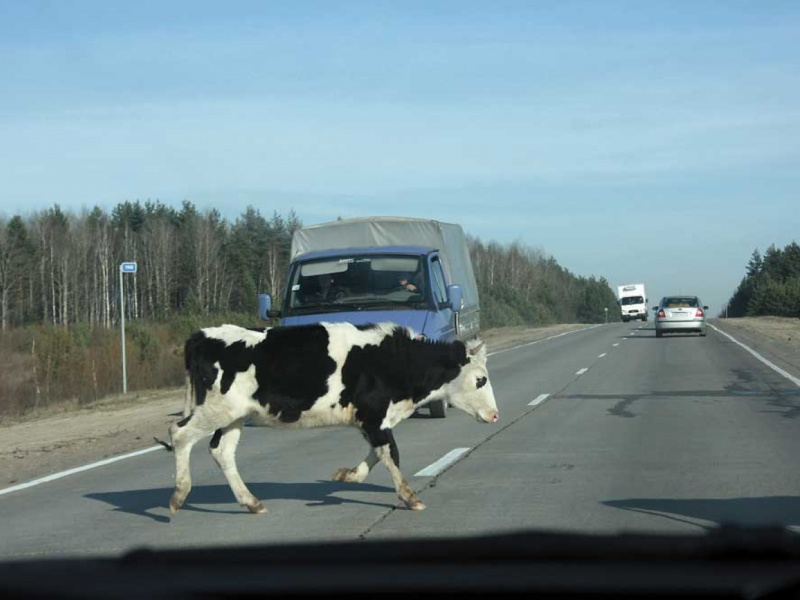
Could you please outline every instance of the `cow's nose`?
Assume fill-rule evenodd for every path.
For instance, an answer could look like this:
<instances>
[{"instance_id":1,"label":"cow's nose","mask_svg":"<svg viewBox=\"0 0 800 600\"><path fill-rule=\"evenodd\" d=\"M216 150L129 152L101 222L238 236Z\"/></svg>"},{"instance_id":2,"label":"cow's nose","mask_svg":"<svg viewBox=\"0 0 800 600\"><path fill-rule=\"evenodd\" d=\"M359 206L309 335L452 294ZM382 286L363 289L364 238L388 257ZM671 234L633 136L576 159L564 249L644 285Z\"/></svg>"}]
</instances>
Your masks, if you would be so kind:
<instances>
[{"instance_id":1,"label":"cow's nose","mask_svg":"<svg viewBox=\"0 0 800 600\"><path fill-rule=\"evenodd\" d=\"M478 420L485 423L496 423L499 419L499 415L498 411L493 411L483 414L478 414Z\"/></svg>"}]
</instances>

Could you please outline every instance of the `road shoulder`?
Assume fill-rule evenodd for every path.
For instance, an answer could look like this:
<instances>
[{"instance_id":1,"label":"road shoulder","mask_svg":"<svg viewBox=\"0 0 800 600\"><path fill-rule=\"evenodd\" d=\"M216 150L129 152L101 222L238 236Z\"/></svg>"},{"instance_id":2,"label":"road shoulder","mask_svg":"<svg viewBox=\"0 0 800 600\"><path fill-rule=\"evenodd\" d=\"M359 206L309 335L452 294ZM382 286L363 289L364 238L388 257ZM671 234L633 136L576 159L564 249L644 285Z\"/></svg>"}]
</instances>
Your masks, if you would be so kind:
<instances>
[{"instance_id":1,"label":"road shoulder","mask_svg":"<svg viewBox=\"0 0 800 600\"><path fill-rule=\"evenodd\" d=\"M774 319L769 322L758 323L759 319L710 319L710 323L760 354L767 359L796 377L800 377L800 320L794 319L796 323L788 323L786 327L775 326Z\"/></svg>"}]
</instances>

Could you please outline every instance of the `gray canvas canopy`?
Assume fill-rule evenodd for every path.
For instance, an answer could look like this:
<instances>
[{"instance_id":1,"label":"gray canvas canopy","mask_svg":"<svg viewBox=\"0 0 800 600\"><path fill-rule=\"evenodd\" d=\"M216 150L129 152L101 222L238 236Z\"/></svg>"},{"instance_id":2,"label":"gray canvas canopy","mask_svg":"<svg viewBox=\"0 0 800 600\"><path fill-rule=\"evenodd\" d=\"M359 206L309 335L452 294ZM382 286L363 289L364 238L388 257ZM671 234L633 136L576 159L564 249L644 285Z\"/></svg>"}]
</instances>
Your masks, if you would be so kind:
<instances>
[{"instance_id":1,"label":"gray canvas canopy","mask_svg":"<svg viewBox=\"0 0 800 600\"><path fill-rule=\"evenodd\" d=\"M416 245L439 250L449 283L461 285L463 291L464 309L471 310L479 309L479 300L476 282L464 233L459 225L431 220L397 217L372 217L336 221L307 227L294 232L290 254L293 260L299 255L307 252L334 249Z\"/></svg>"}]
</instances>

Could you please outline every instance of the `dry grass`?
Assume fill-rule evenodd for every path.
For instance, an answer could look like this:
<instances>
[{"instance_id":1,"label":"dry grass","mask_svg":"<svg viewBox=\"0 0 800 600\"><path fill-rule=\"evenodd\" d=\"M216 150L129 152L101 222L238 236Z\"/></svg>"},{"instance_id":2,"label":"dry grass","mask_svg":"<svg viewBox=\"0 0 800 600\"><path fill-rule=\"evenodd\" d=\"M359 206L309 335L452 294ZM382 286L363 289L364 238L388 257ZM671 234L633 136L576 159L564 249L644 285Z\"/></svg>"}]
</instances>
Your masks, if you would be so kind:
<instances>
[{"instance_id":1,"label":"dry grass","mask_svg":"<svg viewBox=\"0 0 800 600\"><path fill-rule=\"evenodd\" d=\"M759 334L774 341L783 343L796 348L800 348L800 319L783 317L743 317L745 318L728 319L720 320L719 324L724 327L739 328Z\"/></svg>"}]
</instances>

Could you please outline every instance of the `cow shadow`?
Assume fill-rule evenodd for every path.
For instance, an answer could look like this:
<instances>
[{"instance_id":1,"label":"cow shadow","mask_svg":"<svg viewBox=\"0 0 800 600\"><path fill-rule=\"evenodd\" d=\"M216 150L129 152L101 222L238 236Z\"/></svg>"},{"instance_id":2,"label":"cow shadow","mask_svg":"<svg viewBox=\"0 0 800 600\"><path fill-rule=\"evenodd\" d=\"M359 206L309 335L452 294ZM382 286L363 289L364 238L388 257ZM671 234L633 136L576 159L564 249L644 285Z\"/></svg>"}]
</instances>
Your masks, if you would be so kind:
<instances>
[{"instance_id":1,"label":"cow shadow","mask_svg":"<svg viewBox=\"0 0 800 600\"><path fill-rule=\"evenodd\" d=\"M649 515L653 517L691 525L707 531L716 527L694 522L692 519L714 523L718 526L733 524L744 526L800 526L800 496L766 496L762 497L727 498L723 499L684 499L642 498L602 501L601 504L614 508Z\"/></svg>"},{"instance_id":2,"label":"cow shadow","mask_svg":"<svg viewBox=\"0 0 800 600\"><path fill-rule=\"evenodd\" d=\"M337 493L346 491L391 493L391 499L395 499L395 489L384 486L319 480L315 482L296 483L265 482L248 484L248 488L266 505L273 500L298 500L306 502L306 506L315 507L350 504L354 504L384 508L394 508L396 504L369 501L337 496ZM159 488L89 493L83 497L105 503L113 507L113 511L151 518L158 522L170 523L170 517L161 514L168 505L174 488ZM229 485L215 485L195 486L181 510L217 514L232 514L247 513L246 509L238 506ZM202 505L230 505L231 509L207 508Z\"/></svg>"}]
</instances>

